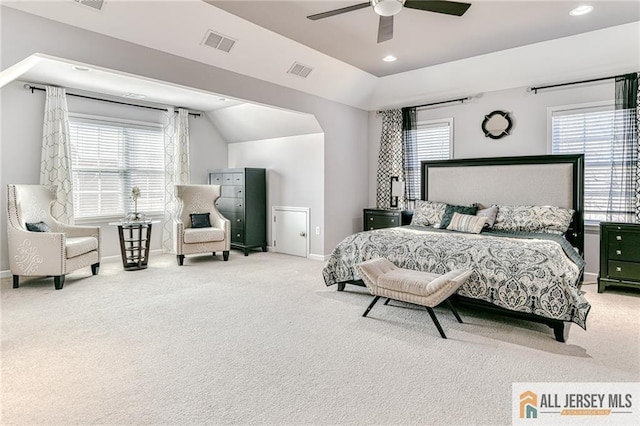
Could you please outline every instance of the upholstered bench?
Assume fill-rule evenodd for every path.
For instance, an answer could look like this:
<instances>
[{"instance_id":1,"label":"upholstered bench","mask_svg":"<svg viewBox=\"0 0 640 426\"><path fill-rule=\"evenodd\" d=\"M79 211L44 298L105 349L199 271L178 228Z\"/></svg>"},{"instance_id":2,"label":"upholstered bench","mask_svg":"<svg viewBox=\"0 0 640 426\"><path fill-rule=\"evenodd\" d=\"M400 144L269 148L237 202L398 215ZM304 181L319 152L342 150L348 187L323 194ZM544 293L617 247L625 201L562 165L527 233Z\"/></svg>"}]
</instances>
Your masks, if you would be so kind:
<instances>
[{"instance_id":1,"label":"upholstered bench","mask_svg":"<svg viewBox=\"0 0 640 426\"><path fill-rule=\"evenodd\" d=\"M454 307L448 299L471 275L472 270L453 270L442 275L425 272L399 268L385 258L375 258L357 265L357 269L365 284L374 297L371 303L363 314L365 318L381 296L387 298L386 305L391 299L425 306L442 338L447 338L432 308L445 301L458 321L462 323L461 319Z\"/></svg>"}]
</instances>

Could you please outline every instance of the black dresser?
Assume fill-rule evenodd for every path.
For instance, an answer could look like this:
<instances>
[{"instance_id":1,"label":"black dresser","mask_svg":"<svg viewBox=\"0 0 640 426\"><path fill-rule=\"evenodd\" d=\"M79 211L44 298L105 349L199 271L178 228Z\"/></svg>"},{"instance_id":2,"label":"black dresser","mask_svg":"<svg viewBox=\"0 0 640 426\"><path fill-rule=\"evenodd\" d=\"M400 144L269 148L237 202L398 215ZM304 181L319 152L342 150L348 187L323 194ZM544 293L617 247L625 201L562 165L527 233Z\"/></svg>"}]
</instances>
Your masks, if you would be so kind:
<instances>
[{"instance_id":1,"label":"black dresser","mask_svg":"<svg viewBox=\"0 0 640 426\"><path fill-rule=\"evenodd\" d=\"M609 285L640 288L640 224L600 222L600 269L598 279L598 293L603 292Z\"/></svg>"},{"instance_id":2,"label":"black dresser","mask_svg":"<svg viewBox=\"0 0 640 426\"><path fill-rule=\"evenodd\" d=\"M222 169L208 170L209 184L221 185L221 197L216 201L216 205L221 214L231 221L231 248L243 250L246 257L252 248L259 248L263 251L267 251L266 232L266 170L261 168L235 168L231 169Z\"/></svg>"},{"instance_id":3,"label":"black dresser","mask_svg":"<svg viewBox=\"0 0 640 426\"><path fill-rule=\"evenodd\" d=\"M394 227L410 224L412 217L412 212L398 209L386 209L368 208L363 210L363 231Z\"/></svg>"}]
</instances>

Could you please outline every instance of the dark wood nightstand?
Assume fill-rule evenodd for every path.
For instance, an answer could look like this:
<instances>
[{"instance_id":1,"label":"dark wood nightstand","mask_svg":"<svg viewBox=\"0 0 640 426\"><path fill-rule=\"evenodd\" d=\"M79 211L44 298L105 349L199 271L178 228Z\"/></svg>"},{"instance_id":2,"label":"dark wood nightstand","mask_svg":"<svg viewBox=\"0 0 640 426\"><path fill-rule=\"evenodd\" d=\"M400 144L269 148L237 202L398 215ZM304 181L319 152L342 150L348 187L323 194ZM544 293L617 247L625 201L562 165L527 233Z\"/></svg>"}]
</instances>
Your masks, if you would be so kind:
<instances>
[{"instance_id":1,"label":"dark wood nightstand","mask_svg":"<svg viewBox=\"0 0 640 426\"><path fill-rule=\"evenodd\" d=\"M610 285L640 288L640 224L600 222L600 269L598 279L598 292L601 293Z\"/></svg>"},{"instance_id":2,"label":"dark wood nightstand","mask_svg":"<svg viewBox=\"0 0 640 426\"><path fill-rule=\"evenodd\" d=\"M363 210L363 231L394 227L411 224L412 212L400 210L401 209L386 209L368 208Z\"/></svg>"}]
</instances>

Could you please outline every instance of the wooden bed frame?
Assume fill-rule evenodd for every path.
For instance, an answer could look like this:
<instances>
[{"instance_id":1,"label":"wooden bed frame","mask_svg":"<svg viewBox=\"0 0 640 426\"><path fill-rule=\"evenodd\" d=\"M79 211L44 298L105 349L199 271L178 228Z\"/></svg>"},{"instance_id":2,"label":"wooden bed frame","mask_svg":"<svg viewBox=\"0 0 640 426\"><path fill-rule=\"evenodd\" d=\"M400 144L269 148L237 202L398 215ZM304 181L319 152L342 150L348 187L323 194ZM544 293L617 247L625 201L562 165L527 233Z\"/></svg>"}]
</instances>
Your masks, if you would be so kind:
<instances>
[{"instance_id":1,"label":"wooden bed frame","mask_svg":"<svg viewBox=\"0 0 640 426\"><path fill-rule=\"evenodd\" d=\"M584 252L584 154L572 154L568 155L553 155L463 159L432 161L423 161L421 165L421 200L430 200L462 205L480 203L487 207L493 204L504 205L550 205L573 209L575 213L566 238L583 256ZM569 330L565 322L536 315L508 310L481 300L454 295L454 302L463 305L477 307L508 316L548 325L553 329L556 340L565 343ZM338 291L344 290L346 284L363 285L361 281L338 282ZM582 275L578 285L582 285Z\"/></svg>"},{"instance_id":2,"label":"wooden bed frame","mask_svg":"<svg viewBox=\"0 0 640 426\"><path fill-rule=\"evenodd\" d=\"M422 162L421 167L421 199L465 205L477 202L487 207L493 204L506 205L550 205L573 209L575 213L566 238L583 256L584 249L584 154L579 154L513 157L484 158ZM528 313L511 311L481 300L455 295L454 300L459 304L481 308L506 315L548 325L553 329L556 340L566 342L568 330L563 321L551 319ZM583 284L581 275L579 285Z\"/></svg>"}]
</instances>

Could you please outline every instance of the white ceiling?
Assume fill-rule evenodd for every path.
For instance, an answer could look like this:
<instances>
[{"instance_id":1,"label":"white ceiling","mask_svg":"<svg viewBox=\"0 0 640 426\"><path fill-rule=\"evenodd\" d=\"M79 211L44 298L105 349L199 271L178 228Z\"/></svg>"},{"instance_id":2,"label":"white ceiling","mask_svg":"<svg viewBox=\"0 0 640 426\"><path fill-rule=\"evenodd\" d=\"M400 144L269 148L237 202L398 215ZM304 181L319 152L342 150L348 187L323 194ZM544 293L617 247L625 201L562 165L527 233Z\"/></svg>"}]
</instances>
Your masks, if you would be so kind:
<instances>
[{"instance_id":1,"label":"white ceiling","mask_svg":"<svg viewBox=\"0 0 640 426\"><path fill-rule=\"evenodd\" d=\"M395 42L404 39L403 32L411 30L413 40L430 40L430 43L414 42L404 43L402 47L413 48L414 59L402 56L394 65L401 72L411 60L429 60L430 66L378 77L343 60L280 34L199 0L164 1L160 0L106 0L100 12L71 0L43 1L0 0L5 6L238 73L367 110L420 103L479 92L635 71L640 68L640 19L637 0L620 2L592 1L596 8L588 18L591 26L572 24L563 11L560 17L556 16L561 3L567 6L578 2L501 2L477 0L462 18L476 23L462 29L442 24L451 17L432 13L403 10L397 20ZM208 111L235 104L221 104L219 97L230 98L226 93L212 94L121 73L117 70L96 69L81 76L63 59L38 56L14 65L0 73L0 86L10 79L20 78L117 96L123 91L147 95L144 100ZM284 14L279 27L297 26L319 44L331 33L342 34L341 51L349 53L347 39L358 38L358 44L349 55L377 61L380 56L379 46L375 43L376 23L370 28L370 10L365 9L344 15L345 22L328 17L331 28L314 34L308 20L296 21L292 9L306 10L314 3L314 13L358 2L321 2L298 0L277 4ZM237 40L230 53L224 53L203 45L202 41L210 29ZM307 79L286 73L295 61L311 66L313 70ZM429 50L433 42L444 43L453 38L457 40L438 60ZM231 3L246 11L264 7L267 1L249 2L238 0ZM607 28L552 40L547 39L560 35L579 32L603 26ZM491 53L483 53L515 44L533 43ZM628 20L635 20L630 24L610 26ZM358 35L343 36L353 29ZM491 16L477 17L483 10ZM468 37L460 42L462 32ZM425 20L434 21L425 27Z\"/></svg>"},{"instance_id":2,"label":"white ceiling","mask_svg":"<svg viewBox=\"0 0 640 426\"><path fill-rule=\"evenodd\" d=\"M578 5L577 1L499 1L465 0L472 5L462 17L404 8L394 18L394 39L377 44L377 37L379 16L370 7L314 21L305 18L310 15L352 5L366 3L366 0L336 1L253 1L205 0L210 4L377 76L389 75L485 54L632 22L640 20L640 1L588 1L595 9L588 15L573 17L568 13ZM383 62L382 57L394 55L398 60L392 63Z\"/></svg>"}]
</instances>

